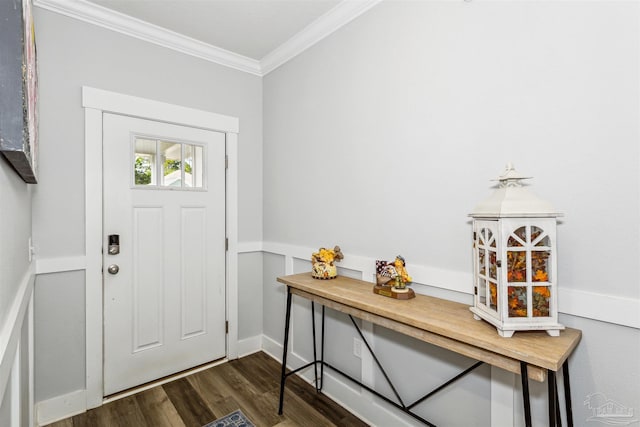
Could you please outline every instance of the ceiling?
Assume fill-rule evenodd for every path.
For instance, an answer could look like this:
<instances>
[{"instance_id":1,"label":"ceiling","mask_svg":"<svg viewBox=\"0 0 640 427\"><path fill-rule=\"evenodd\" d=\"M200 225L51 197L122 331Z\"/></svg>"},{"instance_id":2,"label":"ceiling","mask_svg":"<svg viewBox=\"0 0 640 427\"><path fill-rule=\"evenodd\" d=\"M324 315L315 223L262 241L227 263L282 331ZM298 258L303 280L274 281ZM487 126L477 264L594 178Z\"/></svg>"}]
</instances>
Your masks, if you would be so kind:
<instances>
[{"instance_id":1,"label":"ceiling","mask_svg":"<svg viewBox=\"0 0 640 427\"><path fill-rule=\"evenodd\" d=\"M341 0L88 0L90 2L203 42L256 60L260 60L340 3Z\"/></svg>"}]
</instances>

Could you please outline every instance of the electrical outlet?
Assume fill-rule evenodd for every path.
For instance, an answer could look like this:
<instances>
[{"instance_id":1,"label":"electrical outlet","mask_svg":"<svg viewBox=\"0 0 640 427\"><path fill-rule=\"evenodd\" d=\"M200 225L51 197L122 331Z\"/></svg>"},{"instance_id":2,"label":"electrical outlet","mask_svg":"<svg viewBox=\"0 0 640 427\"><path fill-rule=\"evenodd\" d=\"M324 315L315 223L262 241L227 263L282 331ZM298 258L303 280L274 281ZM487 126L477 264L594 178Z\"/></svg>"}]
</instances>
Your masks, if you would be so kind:
<instances>
[{"instance_id":1,"label":"electrical outlet","mask_svg":"<svg viewBox=\"0 0 640 427\"><path fill-rule=\"evenodd\" d=\"M354 338L353 345L353 353L357 358L361 358L362 354L362 346L363 342L359 339L358 338Z\"/></svg>"}]
</instances>

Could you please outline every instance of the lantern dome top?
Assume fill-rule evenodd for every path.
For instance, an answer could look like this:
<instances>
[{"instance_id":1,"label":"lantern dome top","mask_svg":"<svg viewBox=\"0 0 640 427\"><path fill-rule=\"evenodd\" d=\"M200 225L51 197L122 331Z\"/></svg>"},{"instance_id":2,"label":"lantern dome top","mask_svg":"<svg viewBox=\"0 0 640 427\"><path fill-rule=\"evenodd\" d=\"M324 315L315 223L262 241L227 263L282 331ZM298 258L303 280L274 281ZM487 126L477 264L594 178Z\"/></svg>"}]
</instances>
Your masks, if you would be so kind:
<instances>
[{"instance_id":1,"label":"lantern dome top","mask_svg":"<svg viewBox=\"0 0 640 427\"><path fill-rule=\"evenodd\" d=\"M499 186L491 196L477 205L469 215L470 217L489 218L512 217L556 217L561 216L549 202L530 192L527 188L522 185L522 180L532 178L523 175L516 171L512 164L508 163L504 172L498 178L493 181L499 181Z\"/></svg>"}]
</instances>

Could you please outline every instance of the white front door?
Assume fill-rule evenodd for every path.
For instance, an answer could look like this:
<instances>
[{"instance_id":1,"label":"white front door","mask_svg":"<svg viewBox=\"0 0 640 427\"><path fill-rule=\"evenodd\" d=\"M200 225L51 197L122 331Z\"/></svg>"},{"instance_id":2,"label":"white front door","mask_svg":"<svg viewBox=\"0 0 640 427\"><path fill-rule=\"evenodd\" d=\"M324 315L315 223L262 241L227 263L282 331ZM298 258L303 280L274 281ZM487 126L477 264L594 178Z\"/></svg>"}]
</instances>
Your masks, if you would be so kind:
<instances>
[{"instance_id":1,"label":"white front door","mask_svg":"<svg viewBox=\"0 0 640 427\"><path fill-rule=\"evenodd\" d=\"M103 114L103 156L104 168L103 187L104 225L103 275L104 297L104 396L109 395L225 356L225 134L216 132L111 114Z\"/></svg>"}]
</instances>

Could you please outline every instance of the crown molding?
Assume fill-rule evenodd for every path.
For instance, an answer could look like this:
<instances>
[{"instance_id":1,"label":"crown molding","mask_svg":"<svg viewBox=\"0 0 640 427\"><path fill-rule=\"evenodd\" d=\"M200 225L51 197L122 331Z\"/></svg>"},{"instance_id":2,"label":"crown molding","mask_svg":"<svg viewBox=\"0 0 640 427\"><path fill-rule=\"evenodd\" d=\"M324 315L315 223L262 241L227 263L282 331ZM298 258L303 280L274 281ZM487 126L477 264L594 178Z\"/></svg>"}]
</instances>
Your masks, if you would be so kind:
<instances>
[{"instance_id":1,"label":"crown molding","mask_svg":"<svg viewBox=\"0 0 640 427\"><path fill-rule=\"evenodd\" d=\"M344 0L326 13L314 21L290 39L261 59L261 67L262 75L266 75L320 41L351 21L381 2L383 0Z\"/></svg>"},{"instance_id":2,"label":"crown molding","mask_svg":"<svg viewBox=\"0 0 640 427\"><path fill-rule=\"evenodd\" d=\"M256 60L235 53L194 39L152 24L123 14L84 0L34 0L34 6L51 11L136 38L189 55L238 70L260 76L262 75L260 62Z\"/></svg>"},{"instance_id":3,"label":"crown molding","mask_svg":"<svg viewBox=\"0 0 640 427\"><path fill-rule=\"evenodd\" d=\"M255 75L264 76L290 60L376 5L383 0L345 0L314 21L290 39L268 54L260 61L211 45L84 0L34 0L34 6L51 11L133 37L192 56Z\"/></svg>"}]
</instances>

